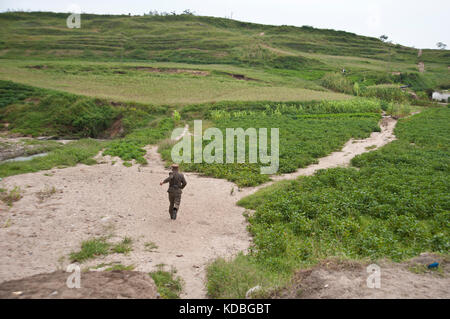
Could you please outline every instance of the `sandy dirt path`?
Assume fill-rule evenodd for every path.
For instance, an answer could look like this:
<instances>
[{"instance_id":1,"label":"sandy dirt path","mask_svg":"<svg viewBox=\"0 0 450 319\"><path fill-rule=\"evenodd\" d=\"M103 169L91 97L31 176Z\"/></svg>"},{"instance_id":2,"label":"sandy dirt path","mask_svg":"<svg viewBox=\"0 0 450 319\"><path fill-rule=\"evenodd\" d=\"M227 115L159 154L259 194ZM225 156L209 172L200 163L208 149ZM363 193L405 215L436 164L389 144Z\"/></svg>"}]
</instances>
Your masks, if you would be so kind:
<instances>
[{"instance_id":1,"label":"sandy dirt path","mask_svg":"<svg viewBox=\"0 0 450 319\"><path fill-rule=\"evenodd\" d=\"M126 236L133 238L133 251L128 255L114 254L85 263L83 267L112 262L120 262L125 265L133 264L137 271L149 272L156 269L159 263L177 269L177 273L185 282L182 298L206 298L205 269L209 262L218 257L230 257L241 251L246 251L251 242L243 215L244 209L235 205L238 200L272 183L267 184L237 192L235 184L224 180L202 177L193 173L185 173L188 184L183 194L179 216L176 222L169 220L167 186L160 187L158 183L168 175L155 146L148 146L147 151L148 166L125 168L120 160L115 163L108 157L99 157L100 164L93 166L79 165L74 167L8 177L0 181L0 187L10 189L18 185L23 192L23 198L10 208L0 205L0 282L21 278L62 268L69 264L67 257L72 251L79 250L81 241L94 237L112 235L111 241L119 241ZM301 175L312 175L316 170L347 165L354 156L368 151L367 147L380 147L395 139L393 132L396 121L386 117L381 122L381 132L374 133L367 139L359 141L350 140L340 152L336 152L322 159L317 163L292 174L276 176L274 180L293 179ZM56 187L57 192L41 202L37 195L40 191ZM145 244L152 242L159 247L154 251L147 251Z\"/></svg>"}]
</instances>

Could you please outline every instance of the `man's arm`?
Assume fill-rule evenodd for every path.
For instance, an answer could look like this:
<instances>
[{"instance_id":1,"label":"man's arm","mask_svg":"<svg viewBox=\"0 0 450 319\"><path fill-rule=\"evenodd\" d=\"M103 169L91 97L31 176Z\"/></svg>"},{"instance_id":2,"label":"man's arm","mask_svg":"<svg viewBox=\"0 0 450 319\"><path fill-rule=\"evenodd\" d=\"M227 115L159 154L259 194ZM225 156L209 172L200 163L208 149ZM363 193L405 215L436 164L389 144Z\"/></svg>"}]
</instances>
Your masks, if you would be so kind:
<instances>
[{"instance_id":1,"label":"man's arm","mask_svg":"<svg viewBox=\"0 0 450 319\"><path fill-rule=\"evenodd\" d=\"M182 186L181 184L181 189L184 189L187 184L186 180L185 179L184 175L183 174L181 180Z\"/></svg>"},{"instance_id":2,"label":"man's arm","mask_svg":"<svg viewBox=\"0 0 450 319\"><path fill-rule=\"evenodd\" d=\"M170 173L168 178L167 178L161 182L160 183L161 186L166 183L171 182L169 181L173 178L173 174L171 173Z\"/></svg>"}]
</instances>

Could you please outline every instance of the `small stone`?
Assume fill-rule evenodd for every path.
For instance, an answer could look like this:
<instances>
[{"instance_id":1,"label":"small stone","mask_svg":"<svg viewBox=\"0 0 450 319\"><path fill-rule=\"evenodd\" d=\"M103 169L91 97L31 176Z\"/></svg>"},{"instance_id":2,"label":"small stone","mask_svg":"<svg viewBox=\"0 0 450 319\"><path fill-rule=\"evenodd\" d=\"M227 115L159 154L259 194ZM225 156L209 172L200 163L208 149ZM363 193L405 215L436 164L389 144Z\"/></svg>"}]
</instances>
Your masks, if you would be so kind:
<instances>
[{"instance_id":1,"label":"small stone","mask_svg":"<svg viewBox=\"0 0 450 319\"><path fill-rule=\"evenodd\" d=\"M13 295L19 296L23 294L23 292L21 291L15 291L17 292L12 292Z\"/></svg>"},{"instance_id":2,"label":"small stone","mask_svg":"<svg viewBox=\"0 0 450 319\"><path fill-rule=\"evenodd\" d=\"M58 294L58 291L53 291L50 295L50 296L54 296Z\"/></svg>"},{"instance_id":3,"label":"small stone","mask_svg":"<svg viewBox=\"0 0 450 319\"><path fill-rule=\"evenodd\" d=\"M180 258L184 256L181 254L179 255L177 255L175 256Z\"/></svg>"}]
</instances>

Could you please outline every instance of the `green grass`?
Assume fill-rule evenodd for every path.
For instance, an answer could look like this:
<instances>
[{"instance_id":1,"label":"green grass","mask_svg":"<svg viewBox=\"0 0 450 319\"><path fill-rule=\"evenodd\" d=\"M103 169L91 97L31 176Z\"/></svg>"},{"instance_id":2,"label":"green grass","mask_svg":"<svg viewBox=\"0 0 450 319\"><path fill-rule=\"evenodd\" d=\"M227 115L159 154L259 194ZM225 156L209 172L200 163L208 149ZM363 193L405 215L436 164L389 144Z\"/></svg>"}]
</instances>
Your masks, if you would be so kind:
<instances>
[{"instance_id":1,"label":"green grass","mask_svg":"<svg viewBox=\"0 0 450 319\"><path fill-rule=\"evenodd\" d=\"M207 293L210 298L221 299L244 299L248 290L260 285L263 289L251 297L256 298L265 298L267 291L263 288L271 287L273 290L276 287L282 287L289 280L289 276L283 273L279 273L267 271L262 267L256 263L254 259L248 258L241 253L231 262L219 257L207 267Z\"/></svg>"},{"instance_id":2,"label":"green grass","mask_svg":"<svg viewBox=\"0 0 450 319\"><path fill-rule=\"evenodd\" d=\"M222 272L222 282L227 283L242 270L253 264L253 271L260 276L265 272L290 276L295 269L309 266L329 257L337 257L347 259L373 259L385 258L400 261L427 251L448 254L450 247L449 213L450 209L448 190L450 185L449 172L449 146L450 132L447 124L450 119L450 108L427 109L417 116L401 119L395 132L398 139L379 150L358 156L351 162L358 168L338 168L320 171L315 176L298 178L298 180L276 184L240 201L240 205L256 211L249 219L254 244L249 255L242 257L248 261L236 260L220 265L208 274L208 287L212 287L209 293L215 297L242 296L242 291L254 285L254 281L236 291L215 279L216 273ZM266 283L265 289L276 289L274 283ZM265 283L256 280L260 285Z\"/></svg>"},{"instance_id":3,"label":"green grass","mask_svg":"<svg viewBox=\"0 0 450 319\"><path fill-rule=\"evenodd\" d=\"M122 64L115 62L104 62L66 61L57 62L51 61L39 61L50 67L49 69L39 70L25 67L29 65L34 65L36 61L27 62L11 60L4 60L5 63L0 66L0 79L8 80L34 86L50 89L69 92L73 94L124 102L132 101L160 106L173 105L179 106L190 104L228 100L235 101L241 100L246 101L274 100L281 101L324 99L348 99L349 97L340 93L328 92L316 82L299 78L298 71L293 71L286 74L246 67L239 67L223 65L192 65L164 62L131 62ZM209 72L209 76L198 76L180 73L161 73L132 70L137 67L196 69ZM59 68L64 69L67 65L71 65L76 63L84 65L99 72L82 72L73 74L62 72L56 72ZM229 74L242 74L248 77L257 79L259 81L248 81L235 79ZM102 72L103 69L125 69L127 73L120 73Z\"/></svg>"},{"instance_id":4,"label":"green grass","mask_svg":"<svg viewBox=\"0 0 450 319\"><path fill-rule=\"evenodd\" d=\"M89 139L82 139L82 140L71 142L55 150L49 152L47 156L35 158L31 160L22 162L11 162L0 164L0 177L4 177L21 174L36 172L44 170L49 170L53 168L60 168L74 166L80 163L90 165L97 163L93 158L102 148L104 144L101 142Z\"/></svg>"},{"instance_id":5,"label":"green grass","mask_svg":"<svg viewBox=\"0 0 450 319\"><path fill-rule=\"evenodd\" d=\"M20 96L22 90L28 89L32 93L28 94L28 100L8 100L0 110L0 120L6 122L10 123L9 130L13 133L19 133L32 136L45 135L49 136L54 135L58 136L81 137L97 137L99 134L107 129L118 115L118 110L111 106L103 103L102 101L58 92L52 92L15 84L7 81L0 81L0 89L6 92L12 96Z\"/></svg>"},{"instance_id":6,"label":"green grass","mask_svg":"<svg viewBox=\"0 0 450 319\"><path fill-rule=\"evenodd\" d=\"M8 50L2 54L7 57L26 58L31 56L55 58L68 57L77 57L81 59L151 60L211 64L262 65L287 69L300 67L306 64L317 65L314 59L301 58L298 53L304 53L352 56L382 60L392 60L392 62L417 61L417 49L385 43L376 38L365 37L342 31L316 29L311 27L275 26L247 23L228 19L187 15L151 16L101 15L83 14L82 29L67 29L66 24L67 13L35 12L9 12L0 14L0 20L5 27L2 31L2 49ZM424 50L422 58L425 62L445 60L449 55L439 50ZM278 53L284 53L283 58L278 57ZM264 31L264 36L259 35Z\"/></svg>"},{"instance_id":7,"label":"green grass","mask_svg":"<svg viewBox=\"0 0 450 319\"><path fill-rule=\"evenodd\" d=\"M176 272L173 268L169 272L164 270L164 265L158 265L158 270L150 273L149 274L154 281L157 287L158 292L163 299L179 299L183 286L181 278L175 276Z\"/></svg>"},{"instance_id":8,"label":"green grass","mask_svg":"<svg viewBox=\"0 0 450 319\"><path fill-rule=\"evenodd\" d=\"M132 251L132 242L131 238L125 237L120 243L114 244L108 242L108 238L104 237L100 237L98 238L94 238L81 242L81 248L79 251L70 253L69 257L70 257L71 262L79 262L81 263L90 259L115 253L122 254L126 254Z\"/></svg>"},{"instance_id":9,"label":"green grass","mask_svg":"<svg viewBox=\"0 0 450 319\"><path fill-rule=\"evenodd\" d=\"M449 54L444 50L424 50L421 58L417 57L417 49L385 43L376 38L365 37L342 31L317 29L309 27L274 26L240 22L228 19L187 15L153 16L112 16L83 14L83 27L79 29L67 29L65 22L67 14L62 13L26 12L0 13L0 22L5 26L1 31L0 56L5 62L0 68L0 76L5 79L98 97L157 104L189 104L225 100L308 100L323 97L328 98L326 93L300 89L324 90L320 85L322 77L328 73L340 72L344 67L353 82L360 82L366 86L388 83L410 84L415 91L439 86L447 88L450 84L450 77L447 70ZM186 73L172 74L140 72L127 66L148 65L156 66L207 70L211 72L207 77ZM229 73L240 74L260 81L242 81L231 78ZM427 71L420 76L416 70L419 60L425 62ZM394 76L392 72L402 72Z\"/></svg>"},{"instance_id":10,"label":"green grass","mask_svg":"<svg viewBox=\"0 0 450 319\"><path fill-rule=\"evenodd\" d=\"M108 255L110 252L110 245L105 238L98 238L94 239L87 240L82 242L81 246L81 250L77 252L73 252L69 255L71 262L83 262L90 259L100 256Z\"/></svg>"},{"instance_id":11,"label":"green grass","mask_svg":"<svg viewBox=\"0 0 450 319\"><path fill-rule=\"evenodd\" d=\"M127 254L132 251L132 239L128 237L126 237L121 242L117 244L112 247L112 252L122 254Z\"/></svg>"},{"instance_id":12,"label":"green grass","mask_svg":"<svg viewBox=\"0 0 450 319\"><path fill-rule=\"evenodd\" d=\"M8 130L12 133L19 133L24 135L39 136L39 135L80 138L85 137L117 137L115 133L106 131L117 122L123 134L128 133L134 129L145 125L156 116L166 113L169 109L136 103L121 103L51 90L42 89L0 80L0 90L4 91L9 95L17 97L16 100L6 99L0 109L0 121L9 123ZM32 93L27 94L27 99L19 99L25 89Z\"/></svg>"}]
</instances>

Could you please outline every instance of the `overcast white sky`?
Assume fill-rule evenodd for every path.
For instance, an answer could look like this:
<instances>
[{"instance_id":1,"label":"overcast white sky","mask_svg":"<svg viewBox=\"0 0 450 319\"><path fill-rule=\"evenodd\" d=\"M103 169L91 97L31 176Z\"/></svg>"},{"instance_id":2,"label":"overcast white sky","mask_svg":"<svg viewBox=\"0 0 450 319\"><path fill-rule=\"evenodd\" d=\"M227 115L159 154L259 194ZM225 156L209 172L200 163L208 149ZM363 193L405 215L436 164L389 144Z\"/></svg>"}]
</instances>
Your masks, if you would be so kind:
<instances>
[{"instance_id":1,"label":"overcast white sky","mask_svg":"<svg viewBox=\"0 0 450 319\"><path fill-rule=\"evenodd\" d=\"M393 42L418 48L436 48L436 43L440 41L445 43L450 47L450 0L391 0L251 0L189 0L124 0L120 1L106 0L62 0L56 1L38 0L0 0L0 12L8 9L19 10L66 12L78 6L82 12L104 14L142 14L151 10L181 13L185 9L189 9L200 15L223 17L231 17L236 20L275 25L293 25L297 26L308 25L320 28L343 30L363 35L378 37L383 34L388 35Z\"/></svg>"}]
</instances>

